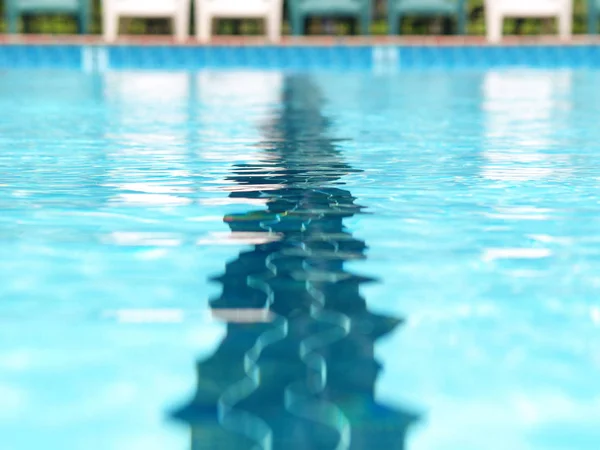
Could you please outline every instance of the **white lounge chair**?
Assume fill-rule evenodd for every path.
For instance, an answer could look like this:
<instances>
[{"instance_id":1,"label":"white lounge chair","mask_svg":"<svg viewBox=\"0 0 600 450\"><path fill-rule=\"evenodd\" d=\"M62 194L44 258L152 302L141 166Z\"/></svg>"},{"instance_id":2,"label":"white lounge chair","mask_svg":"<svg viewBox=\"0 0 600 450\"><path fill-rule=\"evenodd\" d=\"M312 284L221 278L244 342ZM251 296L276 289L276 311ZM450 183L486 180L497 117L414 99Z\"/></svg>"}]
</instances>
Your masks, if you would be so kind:
<instances>
[{"instance_id":1,"label":"white lounge chair","mask_svg":"<svg viewBox=\"0 0 600 450\"><path fill-rule=\"evenodd\" d=\"M283 10L283 0L195 0L196 22L196 31L198 40L202 42L208 42L212 34L212 23L214 18L264 18L266 22L267 34L268 38L274 42L279 41L281 37L281 29Z\"/></svg>"},{"instance_id":2,"label":"white lounge chair","mask_svg":"<svg viewBox=\"0 0 600 450\"><path fill-rule=\"evenodd\" d=\"M185 41L189 34L190 0L104 0L103 9L103 20L104 36L105 40L111 42L117 39L119 28L119 21L121 17L150 18L171 18L173 22L174 33L178 41Z\"/></svg>"},{"instance_id":3,"label":"white lounge chair","mask_svg":"<svg viewBox=\"0 0 600 450\"><path fill-rule=\"evenodd\" d=\"M573 0L486 0L486 23L488 40L492 42L499 42L502 38L503 22L505 18L539 18L556 17L558 21L559 34L562 39L569 39L572 34L572 22Z\"/></svg>"}]
</instances>

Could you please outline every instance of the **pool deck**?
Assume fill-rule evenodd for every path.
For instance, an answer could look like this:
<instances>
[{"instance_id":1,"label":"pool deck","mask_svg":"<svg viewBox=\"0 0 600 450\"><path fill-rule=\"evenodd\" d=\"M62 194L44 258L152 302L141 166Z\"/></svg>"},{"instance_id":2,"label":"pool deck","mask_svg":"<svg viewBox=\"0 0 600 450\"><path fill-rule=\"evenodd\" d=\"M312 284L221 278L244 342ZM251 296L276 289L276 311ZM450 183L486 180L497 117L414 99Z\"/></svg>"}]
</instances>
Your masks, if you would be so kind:
<instances>
[{"instance_id":1,"label":"pool deck","mask_svg":"<svg viewBox=\"0 0 600 450\"><path fill-rule=\"evenodd\" d=\"M389 36L385 35L369 36L307 36L299 37L285 36L279 43L272 43L259 36L217 36L207 44L200 43L192 37L185 42L176 42L171 36L159 35L137 35L121 36L115 43L106 43L100 35L18 35L0 34L0 45L66 45L119 46L125 45L148 46L224 47L233 46L237 47L252 46L274 46L279 47L302 46L322 47L335 46L361 47L368 46L429 46L433 47L496 46L561 46L600 45L600 36L594 35L575 35L570 41L564 41L555 36L507 36L498 44L489 43L484 36Z\"/></svg>"}]
</instances>

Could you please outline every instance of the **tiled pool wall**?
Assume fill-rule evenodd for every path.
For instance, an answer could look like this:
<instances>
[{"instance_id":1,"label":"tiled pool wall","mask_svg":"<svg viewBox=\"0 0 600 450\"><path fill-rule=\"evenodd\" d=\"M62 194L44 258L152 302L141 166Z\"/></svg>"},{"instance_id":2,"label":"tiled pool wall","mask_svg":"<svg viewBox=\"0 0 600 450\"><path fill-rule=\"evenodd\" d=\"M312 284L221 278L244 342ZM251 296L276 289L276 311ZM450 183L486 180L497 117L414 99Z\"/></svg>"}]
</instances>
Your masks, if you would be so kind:
<instances>
[{"instance_id":1,"label":"tiled pool wall","mask_svg":"<svg viewBox=\"0 0 600 450\"><path fill-rule=\"evenodd\" d=\"M121 45L111 46L80 44L0 44L0 69L33 69L37 68L97 71L127 69L174 70L198 70L204 68L245 68L287 70L320 69L361 70L390 70L438 68L453 69L513 67L548 68L600 68L600 44L562 45L505 45L501 46L467 45L436 46L428 45L298 45L276 46L252 45L204 46L148 45Z\"/></svg>"}]
</instances>

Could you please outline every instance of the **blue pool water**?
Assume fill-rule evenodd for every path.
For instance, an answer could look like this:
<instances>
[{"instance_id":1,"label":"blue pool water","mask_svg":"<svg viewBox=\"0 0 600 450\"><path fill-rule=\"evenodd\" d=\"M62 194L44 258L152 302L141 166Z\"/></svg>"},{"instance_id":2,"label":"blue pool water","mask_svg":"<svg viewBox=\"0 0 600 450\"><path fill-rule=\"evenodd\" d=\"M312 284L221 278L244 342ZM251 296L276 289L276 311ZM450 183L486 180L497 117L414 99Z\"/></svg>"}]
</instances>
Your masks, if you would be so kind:
<instances>
[{"instance_id":1,"label":"blue pool water","mask_svg":"<svg viewBox=\"0 0 600 450\"><path fill-rule=\"evenodd\" d=\"M597 450L600 445L600 211L597 192L600 181L600 71L513 70L435 70L376 75L371 73L250 71L152 72L3 71L0 75L0 443L2 450L323 448L441 450Z\"/></svg>"}]
</instances>

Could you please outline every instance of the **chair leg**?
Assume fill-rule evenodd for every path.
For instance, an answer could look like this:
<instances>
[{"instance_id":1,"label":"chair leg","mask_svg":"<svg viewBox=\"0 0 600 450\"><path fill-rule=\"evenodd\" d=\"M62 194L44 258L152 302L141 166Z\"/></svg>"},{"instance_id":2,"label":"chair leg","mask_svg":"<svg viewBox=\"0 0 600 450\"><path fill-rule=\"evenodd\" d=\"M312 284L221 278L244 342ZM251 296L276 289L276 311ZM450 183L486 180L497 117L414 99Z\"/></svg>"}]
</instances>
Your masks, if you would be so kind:
<instances>
[{"instance_id":1,"label":"chair leg","mask_svg":"<svg viewBox=\"0 0 600 450\"><path fill-rule=\"evenodd\" d=\"M587 4L588 8L587 14L588 22L588 34L598 34L598 8L594 0L588 0Z\"/></svg>"},{"instance_id":2,"label":"chair leg","mask_svg":"<svg viewBox=\"0 0 600 450\"><path fill-rule=\"evenodd\" d=\"M104 11L103 22L103 28L104 40L108 42L113 42L117 39L119 28L119 22L120 18L118 14L111 11Z\"/></svg>"},{"instance_id":3,"label":"chair leg","mask_svg":"<svg viewBox=\"0 0 600 450\"><path fill-rule=\"evenodd\" d=\"M459 11L457 18L457 34L461 35L465 35L466 33L466 13L463 11Z\"/></svg>"},{"instance_id":4,"label":"chair leg","mask_svg":"<svg viewBox=\"0 0 600 450\"><path fill-rule=\"evenodd\" d=\"M179 11L173 18L173 23L176 41L181 42L185 42L188 37L189 33L189 16L186 11Z\"/></svg>"},{"instance_id":5,"label":"chair leg","mask_svg":"<svg viewBox=\"0 0 600 450\"><path fill-rule=\"evenodd\" d=\"M209 42L211 38L212 32L212 21L213 17L209 14L199 11L197 14L196 28L196 32L197 38L200 42L205 43Z\"/></svg>"},{"instance_id":6,"label":"chair leg","mask_svg":"<svg viewBox=\"0 0 600 450\"><path fill-rule=\"evenodd\" d=\"M389 35L396 35L400 34L401 22L402 18L401 14L393 12L389 14L388 19L388 31Z\"/></svg>"},{"instance_id":7,"label":"chair leg","mask_svg":"<svg viewBox=\"0 0 600 450\"><path fill-rule=\"evenodd\" d=\"M278 42L281 40L282 30L281 32L282 26L282 19L278 13L279 12L275 12L268 15L265 19L268 38L271 42Z\"/></svg>"},{"instance_id":8,"label":"chair leg","mask_svg":"<svg viewBox=\"0 0 600 450\"><path fill-rule=\"evenodd\" d=\"M305 21L305 17L303 14L299 13L295 13L291 15L291 17L290 22L292 30L292 34L295 36L301 36L304 32Z\"/></svg>"},{"instance_id":9,"label":"chair leg","mask_svg":"<svg viewBox=\"0 0 600 450\"><path fill-rule=\"evenodd\" d=\"M79 26L79 30L80 34L84 34L84 35L89 33L89 27L88 18L87 14L81 13L78 18Z\"/></svg>"},{"instance_id":10,"label":"chair leg","mask_svg":"<svg viewBox=\"0 0 600 450\"><path fill-rule=\"evenodd\" d=\"M487 37L490 42L494 42L496 43L502 41L502 35L503 23L504 19L502 14L487 10L489 11L486 14L486 19Z\"/></svg>"},{"instance_id":11,"label":"chair leg","mask_svg":"<svg viewBox=\"0 0 600 450\"><path fill-rule=\"evenodd\" d=\"M18 24L19 16L15 11L11 11L9 10L6 14L6 19L8 31L11 35L12 34L18 33Z\"/></svg>"},{"instance_id":12,"label":"chair leg","mask_svg":"<svg viewBox=\"0 0 600 450\"><path fill-rule=\"evenodd\" d=\"M567 40L571 39L572 33L572 15L570 10L566 10L558 19L559 23L558 22L559 33L560 39Z\"/></svg>"},{"instance_id":13,"label":"chair leg","mask_svg":"<svg viewBox=\"0 0 600 450\"><path fill-rule=\"evenodd\" d=\"M371 25L372 21L370 12L366 12L366 13L361 14L359 18L360 24L360 33L363 35L370 35L371 33Z\"/></svg>"},{"instance_id":14,"label":"chair leg","mask_svg":"<svg viewBox=\"0 0 600 450\"><path fill-rule=\"evenodd\" d=\"M589 12L588 15L588 34L597 34L598 32L598 18L593 12Z\"/></svg>"}]
</instances>

